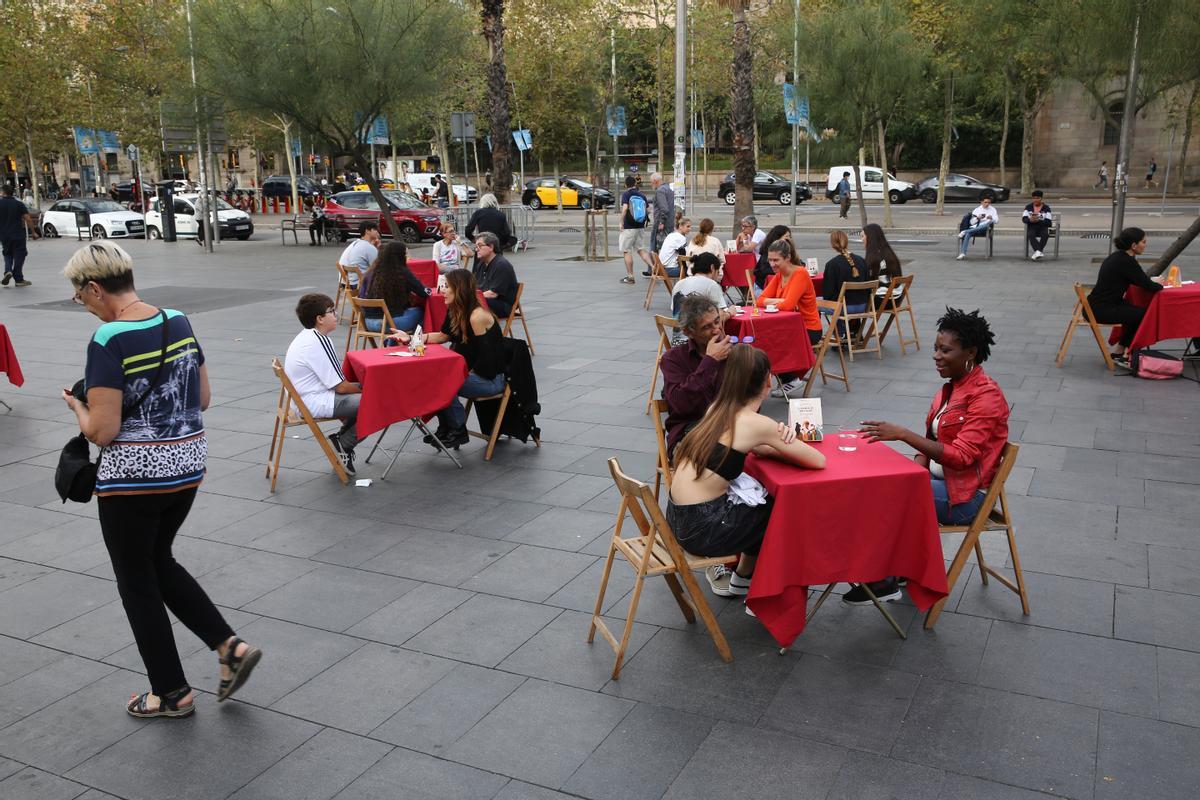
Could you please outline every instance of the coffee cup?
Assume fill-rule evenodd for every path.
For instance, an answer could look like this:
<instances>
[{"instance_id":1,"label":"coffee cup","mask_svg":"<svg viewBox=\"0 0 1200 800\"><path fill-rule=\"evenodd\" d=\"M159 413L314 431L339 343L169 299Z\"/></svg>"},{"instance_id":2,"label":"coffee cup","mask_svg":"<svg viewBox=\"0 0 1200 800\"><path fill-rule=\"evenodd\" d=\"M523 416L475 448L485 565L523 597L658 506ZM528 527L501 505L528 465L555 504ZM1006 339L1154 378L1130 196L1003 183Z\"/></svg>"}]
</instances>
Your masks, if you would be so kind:
<instances>
[{"instance_id":1,"label":"coffee cup","mask_svg":"<svg viewBox=\"0 0 1200 800\"><path fill-rule=\"evenodd\" d=\"M779 310L776 304L768 303L766 306L766 310L769 312L775 312Z\"/></svg>"}]
</instances>

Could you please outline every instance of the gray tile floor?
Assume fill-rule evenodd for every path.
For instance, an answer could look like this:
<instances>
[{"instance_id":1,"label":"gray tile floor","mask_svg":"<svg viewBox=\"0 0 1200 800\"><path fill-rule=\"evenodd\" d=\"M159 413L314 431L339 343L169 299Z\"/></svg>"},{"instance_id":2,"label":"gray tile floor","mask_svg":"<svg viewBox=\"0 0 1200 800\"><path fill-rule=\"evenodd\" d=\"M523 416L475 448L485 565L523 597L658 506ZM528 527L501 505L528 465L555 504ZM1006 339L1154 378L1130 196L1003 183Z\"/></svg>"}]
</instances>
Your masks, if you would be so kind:
<instances>
[{"instance_id":1,"label":"gray tile floor","mask_svg":"<svg viewBox=\"0 0 1200 800\"><path fill-rule=\"evenodd\" d=\"M897 244L913 275L924 350L902 358L891 341L884 360L861 359L852 366L853 392L824 389L826 419L835 424L874 415L917 426L939 381L928 359L934 319L946 304L982 308L999 336L989 369L1006 391L1021 455L1009 487L1034 613L1024 618L1014 597L966 571L934 633L906 602L893 609L911 636L901 642L874 611L829 603L785 657L740 605L713 599L737 659L723 665L703 631L684 624L664 587L653 583L641 606L622 680L610 682L611 651L584 641L616 502L604 461L614 454L633 475L652 476L654 432L642 409L656 337L639 288L619 285L620 266L579 263L575 234L540 231L539 247L513 258L526 291L543 410L543 447L504 441L489 464L475 442L463 451L464 470L411 443L389 480L367 488L341 487L308 437L288 438L278 493L271 495L262 470L278 388L267 366L297 329L291 308L300 292L333 288L335 250L280 246L268 232L204 258L194 245L131 242L139 284L153 300L190 312L213 378L210 474L176 549L242 635L265 648L267 658L236 702L216 706L216 660L184 629L176 635L190 680L203 690L193 719L144 723L126 717L120 704L146 684L95 522L96 505L61 505L50 484L58 449L74 430L56 394L78 377L94 319L62 302L70 290L56 274L76 243L36 243L28 269L33 288L0 290L0 309L28 377L24 388L0 387L13 412L0 415L0 797L9 798L532 798L786 797L791 798L1177 798L1200 786L1200 410L1200 386L1185 381L1147 382L1107 374L1092 344L1081 334L1063 370L1052 362L1072 302L1071 282L1092 278L1102 242L1067 240L1061 261L1022 262L1017 239L998 241L998 257L954 262L944 239ZM620 622L632 582L627 571L617 571L605 613ZM805 255L827 256L822 236L800 238ZM1003 563L1004 542L988 538L984 547ZM379 461L360 467L360 477L380 477ZM1194 255L1179 262L1191 277L1200 266Z\"/></svg>"}]
</instances>

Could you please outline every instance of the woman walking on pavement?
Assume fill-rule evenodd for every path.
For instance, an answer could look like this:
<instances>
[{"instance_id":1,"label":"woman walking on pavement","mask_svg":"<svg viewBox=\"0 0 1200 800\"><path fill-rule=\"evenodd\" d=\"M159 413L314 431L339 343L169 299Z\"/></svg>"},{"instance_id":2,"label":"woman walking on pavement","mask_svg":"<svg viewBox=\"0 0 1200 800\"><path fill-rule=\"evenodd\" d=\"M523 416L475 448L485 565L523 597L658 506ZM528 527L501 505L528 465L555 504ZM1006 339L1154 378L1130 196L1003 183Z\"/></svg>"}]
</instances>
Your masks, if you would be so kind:
<instances>
[{"instance_id":1,"label":"woman walking on pavement","mask_svg":"<svg viewBox=\"0 0 1200 800\"><path fill-rule=\"evenodd\" d=\"M230 698L245 682L263 654L238 638L198 583L172 556L172 542L188 515L205 472L207 445L201 413L210 403L210 390L204 356L186 316L179 311L156 308L141 300L135 292L131 256L118 245L103 240L79 249L68 262L63 272L75 289L73 300L103 321L89 343L82 391L64 390L62 395L87 439L102 448L95 483L100 525L121 598L152 688L131 698L125 708L130 715L141 718L190 716L195 711L193 693L184 675L167 609L219 656L220 668L218 702Z\"/></svg>"}]
</instances>

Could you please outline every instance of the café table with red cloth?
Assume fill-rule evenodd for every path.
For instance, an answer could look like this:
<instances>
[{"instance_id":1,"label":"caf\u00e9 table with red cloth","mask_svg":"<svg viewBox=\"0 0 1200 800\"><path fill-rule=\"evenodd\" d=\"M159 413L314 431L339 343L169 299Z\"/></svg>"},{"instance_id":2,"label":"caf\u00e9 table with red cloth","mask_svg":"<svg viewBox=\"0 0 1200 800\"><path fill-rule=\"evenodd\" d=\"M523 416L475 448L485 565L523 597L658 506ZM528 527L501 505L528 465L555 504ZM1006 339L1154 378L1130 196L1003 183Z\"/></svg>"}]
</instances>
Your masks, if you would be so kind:
<instances>
[{"instance_id":1,"label":"caf\u00e9 table with red cloth","mask_svg":"<svg viewBox=\"0 0 1200 800\"><path fill-rule=\"evenodd\" d=\"M22 386L24 382L23 374L18 360L5 326L0 323L0 372L6 373L11 384L18 387Z\"/></svg>"},{"instance_id":2,"label":"caf\u00e9 table with red cloth","mask_svg":"<svg viewBox=\"0 0 1200 800\"><path fill-rule=\"evenodd\" d=\"M725 324L725 333L742 341L749 337L753 337L752 345L766 352L770 360L772 373L793 373L804 375L815 363L815 355L806 330L803 315L798 312L779 311L772 313L763 312L755 316L752 309L744 309L738 314L730 317Z\"/></svg>"},{"instance_id":3,"label":"caf\u00e9 table with red cloth","mask_svg":"<svg viewBox=\"0 0 1200 800\"><path fill-rule=\"evenodd\" d=\"M1200 336L1200 283L1176 287L1165 287L1160 291L1152 294L1138 287L1130 287L1126 297L1135 305L1147 307L1147 311L1130 345L1131 350L1149 347L1160 341L1175 339L1188 339Z\"/></svg>"},{"instance_id":4,"label":"caf\u00e9 table with red cloth","mask_svg":"<svg viewBox=\"0 0 1200 800\"><path fill-rule=\"evenodd\" d=\"M740 288L747 287L746 274L748 270L752 273L757 263L757 259L753 253L739 253L735 252L726 254L721 286L723 290L731 287Z\"/></svg>"},{"instance_id":5,"label":"caf\u00e9 table with red cloth","mask_svg":"<svg viewBox=\"0 0 1200 800\"><path fill-rule=\"evenodd\" d=\"M867 583L898 575L908 579L907 590L916 607L924 612L948 594L945 565L928 470L882 443L869 444L860 438L841 440L836 432L813 445L827 457L824 470L808 470L773 459L747 456L745 471L761 482L775 500L746 603L781 646L788 648L805 627L808 587L847 582ZM838 450L838 441L854 441L855 452Z\"/></svg>"},{"instance_id":6,"label":"caf\u00e9 table with red cloth","mask_svg":"<svg viewBox=\"0 0 1200 800\"><path fill-rule=\"evenodd\" d=\"M408 267L413 274L422 284L431 289L436 288L438 280L439 271L436 262L431 259L410 259L407 263Z\"/></svg>"},{"instance_id":7,"label":"caf\u00e9 table with red cloth","mask_svg":"<svg viewBox=\"0 0 1200 800\"><path fill-rule=\"evenodd\" d=\"M435 332L440 331L448 313L444 294L435 292L426 298L424 319L422 323L423 329L427 332ZM477 290L477 296L481 305L486 306L486 299L481 291Z\"/></svg>"},{"instance_id":8,"label":"caf\u00e9 table with red cloth","mask_svg":"<svg viewBox=\"0 0 1200 800\"><path fill-rule=\"evenodd\" d=\"M406 346L357 350L347 352L342 368L345 379L362 385L362 395L357 416L356 431L360 440L395 423L411 420L410 436L414 427L428 434L424 421L451 403L467 377L468 371L465 359L457 353L438 345L427 345L424 355L403 357L392 353L409 352ZM457 464L457 459L447 451L442 450Z\"/></svg>"}]
</instances>

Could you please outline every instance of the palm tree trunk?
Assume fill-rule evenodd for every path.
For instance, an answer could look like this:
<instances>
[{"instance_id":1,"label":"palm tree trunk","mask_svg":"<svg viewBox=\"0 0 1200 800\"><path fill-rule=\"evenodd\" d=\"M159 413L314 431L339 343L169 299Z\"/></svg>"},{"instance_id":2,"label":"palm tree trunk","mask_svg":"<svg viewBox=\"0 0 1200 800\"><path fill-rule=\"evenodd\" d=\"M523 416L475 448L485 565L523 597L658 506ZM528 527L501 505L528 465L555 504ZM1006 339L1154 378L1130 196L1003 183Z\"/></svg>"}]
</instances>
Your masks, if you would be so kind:
<instances>
[{"instance_id":1,"label":"palm tree trunk","mask_svg":"<svg viewBox=\"0 0 1200 800\"><path fill-rule=\"evenodd\" d=\"M492 147L492 190L500 203L506 202L512 179L512 165L509 102L504 46L504 0L481 0L482 33L488 45L489 60L486 72L487 84L487 106Z\"/></svg>"},{"instance_id":2,"label":"palm tree trunk","mask_svg":"<svg viewBox=\"0 0 1200 800\"><path fill-rule=\"evenodd\" d=\"M753 183L756 172L755 139L756 118L752 92L753 82L753 54L751 49L750 34L746 13L748 0L734 0L732 7L733 24L732 47L731 118L733 133L735 200L733 234L738 233L737 220L753 213Z\"/></svg>"}]
</instances>

